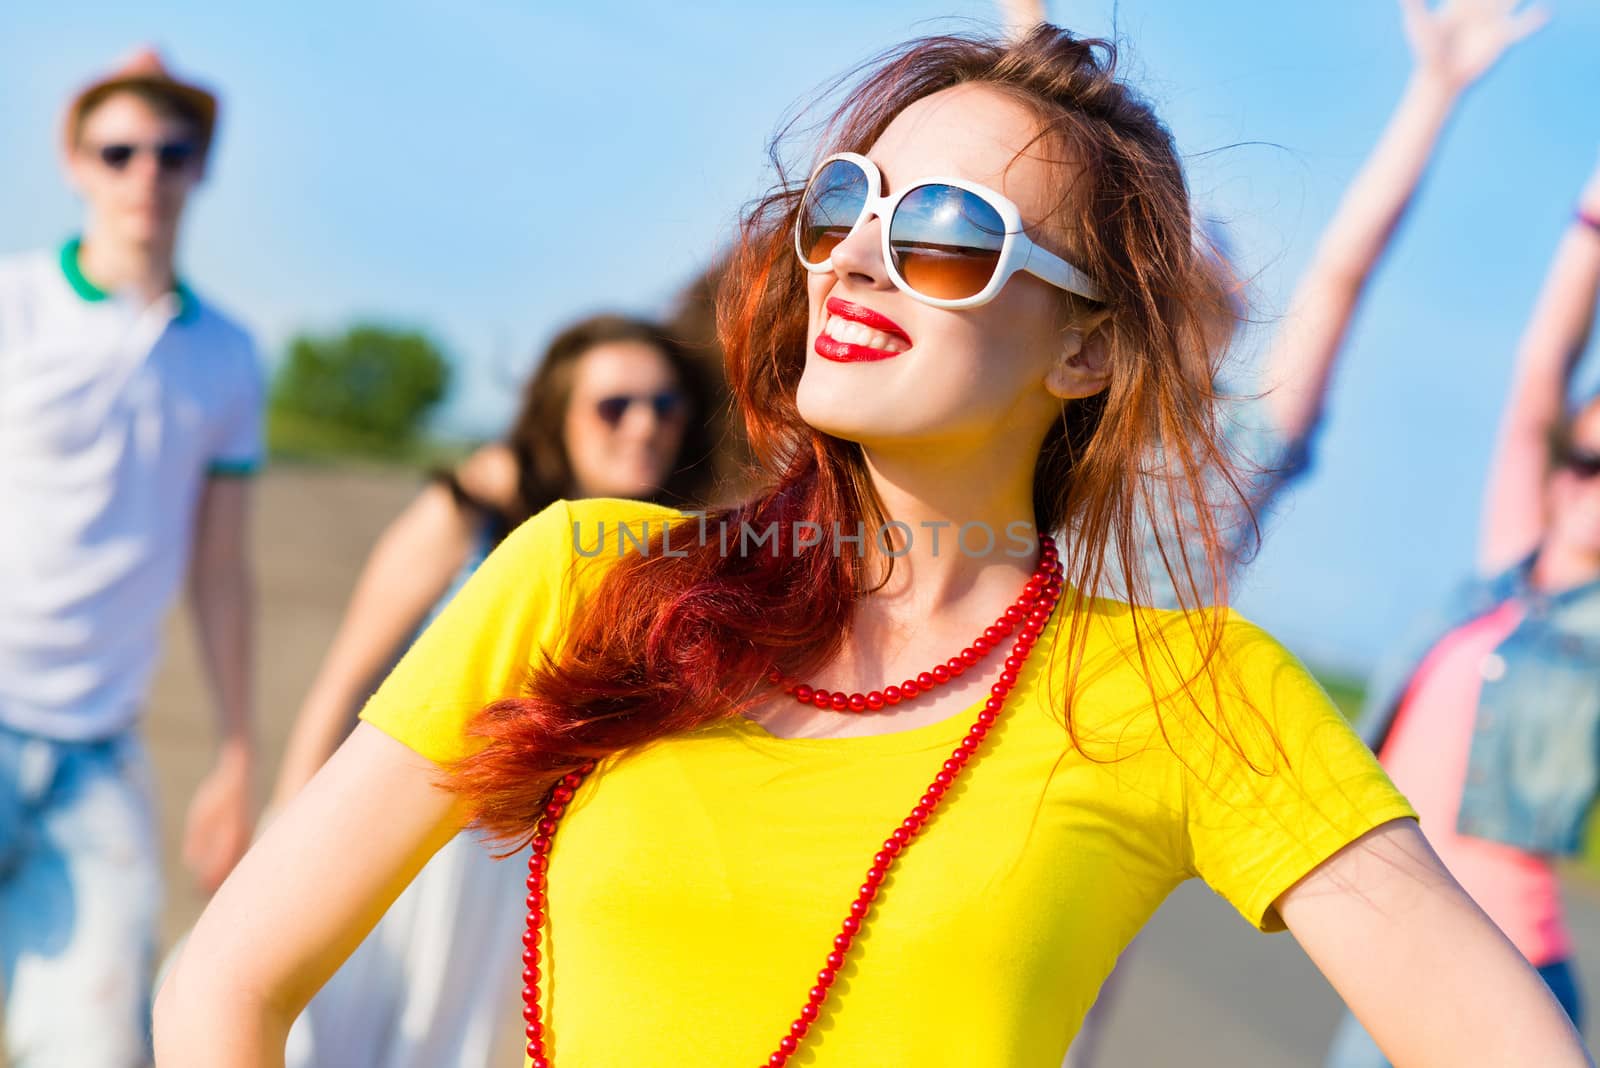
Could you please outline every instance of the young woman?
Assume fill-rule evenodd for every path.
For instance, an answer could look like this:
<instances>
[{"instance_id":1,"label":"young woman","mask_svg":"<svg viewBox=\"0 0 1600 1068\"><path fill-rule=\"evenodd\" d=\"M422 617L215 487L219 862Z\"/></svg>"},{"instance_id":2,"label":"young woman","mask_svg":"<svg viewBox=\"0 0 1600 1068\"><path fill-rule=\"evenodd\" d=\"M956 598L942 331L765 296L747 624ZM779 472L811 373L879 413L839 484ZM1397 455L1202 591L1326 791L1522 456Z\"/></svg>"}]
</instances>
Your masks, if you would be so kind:
<instances>
[{"instance_id":1,"label":"young woman","mask_svg":"<svg viewBox=\"0 0 1600 1068\"><path fill-rule=\"evenodd\" d=\"M1112 70L1111 47L1044 26L1015 45L957 38L918 40L884 61L846 98L810 183L784 185L748 217L723 303L731 378L772 483L752 501L704 520L626 502L558 503L511 535L383 684L354 735L285 811L212 904L161 995L157 1043L168 1064L275 1064L289 1020L432 852L467 820L532 847L524 957L530 1064L1056 1065L1114 957L1176 883L1199 873L1263 929L1289 927L1380 1040L1408 1065L1590 1064L1549 990L1435 860L1397 792L1305 671L1272 639L1226 611L1165 613L1097 597L1112 544L1133 560L1139 508L1166 498L1144 473L1177 469L1198 488L1217 455L1204 336L1218 287L1193 247L1184 180L1168 132ZM1205 563L1217 555L1218 532L1203 525Z\"/></svg>"},{"instance_id":2,"label":"young woman","mask_svg":"<svg viewBox=\"0 0 1600 1068\"><path fill-rule=\"evenodd\" d=\"M1600 288L1600 174L1598 167L1583 192L1521 346L1517 371L1487 481L1478 574L1424 620L1379 668L1369 687L1362 730L1396 781L1415 802L1428 838L1450 870L1548 983L1576 1025L1582 1019L1578 986L1570 962L1572 949L1551 857L1575 854L1600 787L1600 758L1593 743L1600 725L1600 400L1592 399L1571 415L1566 410L1571 374L1586 346ZM1356 1020L1347 1017L1330 1052L1329 1068L1380 1068L1388 1062Z\"/></svg>"},{"instance_id":3,"label":"young woman","mask_svg":"<svg viewBox=\"0 0 1600 1068\"><path fill-rule=\"evenodd\" d=\"M601 315L570 325L553 340L526 389L507 441L483 449L426 488L383 534L361 576L338 634L304 702L290 739L275 792L276 808L285 807L347 736L361 703L417 633L465 582L508 531L558 498L609 497L692 502L703 500L711 468L705 417L725 399L661 327L633 319ZM503 1031L518 968L513 946L522 920L522 877L516 865L497 863L472 835L462 833L436 855L368 938L309 1005L290 1034L288 1063L298 1067L469 1068L487 1066Z\"/></svg>"}]
</instances>

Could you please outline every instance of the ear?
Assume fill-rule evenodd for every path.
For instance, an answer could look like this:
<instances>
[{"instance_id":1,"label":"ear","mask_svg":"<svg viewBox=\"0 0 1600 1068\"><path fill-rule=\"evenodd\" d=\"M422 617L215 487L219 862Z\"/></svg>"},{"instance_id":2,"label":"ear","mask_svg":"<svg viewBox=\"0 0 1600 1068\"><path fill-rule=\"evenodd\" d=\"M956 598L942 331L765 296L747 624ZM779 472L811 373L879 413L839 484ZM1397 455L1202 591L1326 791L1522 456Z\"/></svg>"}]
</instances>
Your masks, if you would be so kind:
<instances>
[{"instance_id":1,"label":"ear","mask_svg":"<svg viewBox=\"0 0 1600 1068\"><path fill-rule=\"evenodd\" d=\"M1110 311L1100 310L1080 318L1060 333L1061 345L1043 383L1052 396L1064 400L1082 399L1100 393L1108 387L1110 378L1109 359L1109 333L1104 327Z\"/></svg>"},{"instance_id":2,"label":"ear","mask_svg":"<svg viewBox=\"0 0 1600 1068\"><path fill-rule=\"evenodd\" d=\"M85 166L82 157L75 146L68 145L62 148L59 158L61 167L68 186L81 197L85 194L85 184L83 171Z\"/></svg>"}]
</instances>

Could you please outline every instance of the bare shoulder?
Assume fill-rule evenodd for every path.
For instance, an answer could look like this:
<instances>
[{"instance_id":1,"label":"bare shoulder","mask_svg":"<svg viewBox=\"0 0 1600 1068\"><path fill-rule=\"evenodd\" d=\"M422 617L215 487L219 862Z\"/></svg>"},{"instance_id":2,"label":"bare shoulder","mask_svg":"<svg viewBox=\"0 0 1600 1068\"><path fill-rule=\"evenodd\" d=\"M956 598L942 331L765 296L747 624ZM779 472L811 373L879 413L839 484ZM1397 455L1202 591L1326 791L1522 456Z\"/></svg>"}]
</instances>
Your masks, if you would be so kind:
<instances>
[{"instance_id":1,"label":"bare shoulder","mask_svg":"<svg viewBox=\"0 0 1600 1068\"><path fill-rule=\"evenodd\" d=\"M518 461L509 447L498 443L480 447L457 467L456 476L461 488L474 498L493 505L507 512L514 511L520 478Z\"/></svg>"}]
</instances>

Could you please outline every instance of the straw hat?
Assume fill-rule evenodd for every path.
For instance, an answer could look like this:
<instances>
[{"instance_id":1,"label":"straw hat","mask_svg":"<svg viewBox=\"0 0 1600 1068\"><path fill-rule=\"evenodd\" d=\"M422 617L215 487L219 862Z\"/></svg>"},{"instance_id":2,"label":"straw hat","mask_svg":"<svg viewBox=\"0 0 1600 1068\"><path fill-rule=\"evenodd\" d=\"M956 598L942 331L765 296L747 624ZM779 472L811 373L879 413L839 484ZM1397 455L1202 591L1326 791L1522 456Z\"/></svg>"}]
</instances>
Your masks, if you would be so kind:
<instances>
[{"instance_id":1,"label":"straw hat","mask_svg":"<svg viewBox=\"0 0 1600 1068\"><path fill-rule=\"evenodd\" d=\"M202 86L180 80L171 74L154 48L146 46L135 51L116 68L83 88L69 101L63 132L66 144L72 148L82 117L115 91L132 88L141 88L161 94L180 103L198 119L201 146L209 146L214 131L218 108L217 95Z\"/></svg>"}]
</instances>

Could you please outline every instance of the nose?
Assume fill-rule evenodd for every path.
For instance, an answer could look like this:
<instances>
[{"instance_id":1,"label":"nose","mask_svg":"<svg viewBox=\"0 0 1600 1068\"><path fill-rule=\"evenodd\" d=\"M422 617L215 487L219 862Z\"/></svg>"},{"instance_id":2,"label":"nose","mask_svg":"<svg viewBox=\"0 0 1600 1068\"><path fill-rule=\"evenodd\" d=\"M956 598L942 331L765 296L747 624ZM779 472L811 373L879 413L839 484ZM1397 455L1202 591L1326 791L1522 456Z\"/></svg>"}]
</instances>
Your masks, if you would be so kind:
<instances>
[{"instance_id":1,"label":"nose","mask_svg":"<svg viewBox=\"0 0 1600 1068\"><path fill-rule=\"evenodd\" d=\"M128 160L123 172L128 181L135 182L144 187L153 188L158 186L163 182L164 174L154 151L138 151Z\"/></svg>"},{"instance_id":2,"label":"nose","mask_svg":"<svg viewBox=\"0 0 1600 1068\"><path fill-rule=\"evenodd\" d=\"M842 281L850 281L859 286L877 289L893 288L882 254L883 238L881 227L885 224L878 216L873 215L864 220L831 251L830 260L835 275Z\"/></svg>"}]
</instances>

